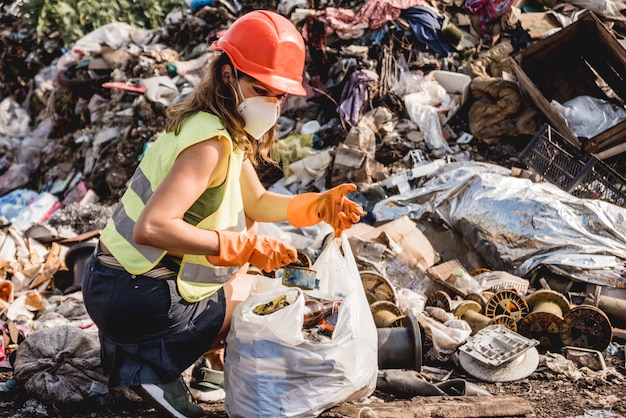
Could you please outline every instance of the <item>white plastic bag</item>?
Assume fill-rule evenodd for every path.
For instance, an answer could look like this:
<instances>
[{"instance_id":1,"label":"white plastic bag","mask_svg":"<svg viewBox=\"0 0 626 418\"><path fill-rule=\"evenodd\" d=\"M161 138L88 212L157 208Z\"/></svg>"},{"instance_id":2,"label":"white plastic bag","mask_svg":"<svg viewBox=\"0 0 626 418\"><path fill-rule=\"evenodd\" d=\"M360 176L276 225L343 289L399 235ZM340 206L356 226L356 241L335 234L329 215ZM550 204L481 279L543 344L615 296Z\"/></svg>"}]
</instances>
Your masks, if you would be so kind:
<instances>
[{"instance_id":1,"label":"white plastic bag","mask_svg":"<svg viewBox=\"0 0 626 418\"><path fill-rule=\"evenodd\" d=\"M568 126L576 136L584 138L591 138L610 128L626 119L626 110L616 105L605 100L589 96L579 96L569 100L562 104L554 100L551 101L550 105L564 120Z\"/></svg>"},{"instance_id":2,"label":"white plastic bag","mask_svg":"<svg viewBox=\"0 0 626 418\"><path fill-rule=\"evenodd\" d=\"M226 344L225 361L225 410L230 417L313 417L338 404L368 396L375 390L378 370L377 333L355 261L346 237L342 236L340 249L337 240L330 240L312 267L317 271L320 284L320 290L308 291L282 286L255 286L260 292L250 296L235 308ZM316 342L306 339L302 332L304 309L304 294L332 300L342 299L332 338ZM271 301L284 294L295 298L294 302L268 315L257 315L252 310L257 306Z\"/></svg>"},{"instance_id":3,"label":"white plastic bag","mask_svg":"<svg viewBox=\"0 0 626 418\"><path fill-rule=\"evenodd\" d=\"M403 97L405 106L411 120L417 124L420 130L425 136L425 143L430 150L443 149L448 153L452 152L442 133L441 120L437 108L431 105L422 103L422 95L419 93L411 93Z\"/></svg>"}]
</instances>

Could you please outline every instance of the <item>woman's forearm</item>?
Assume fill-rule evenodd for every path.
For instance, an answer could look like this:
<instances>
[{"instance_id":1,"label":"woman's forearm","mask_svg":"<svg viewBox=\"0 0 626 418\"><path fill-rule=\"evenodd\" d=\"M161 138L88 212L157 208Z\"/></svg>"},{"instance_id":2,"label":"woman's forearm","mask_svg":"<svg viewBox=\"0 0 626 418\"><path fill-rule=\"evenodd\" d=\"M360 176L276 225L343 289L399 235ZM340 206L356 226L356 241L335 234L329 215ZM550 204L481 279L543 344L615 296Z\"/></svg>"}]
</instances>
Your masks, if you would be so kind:
<instances>
[{"instance_id":1,"label":"woman's forearm","mask_svg":"<svg viewBox=\"0 0 626 418\"><path fill-rule=\"evenodd\" d=\"M287 205L292 196L284 195L267 191L261 195L256 202L257 203L246 208L246 215L251 219L257 222L281 222L287 220Z\"/></svg>"}]
</instances>

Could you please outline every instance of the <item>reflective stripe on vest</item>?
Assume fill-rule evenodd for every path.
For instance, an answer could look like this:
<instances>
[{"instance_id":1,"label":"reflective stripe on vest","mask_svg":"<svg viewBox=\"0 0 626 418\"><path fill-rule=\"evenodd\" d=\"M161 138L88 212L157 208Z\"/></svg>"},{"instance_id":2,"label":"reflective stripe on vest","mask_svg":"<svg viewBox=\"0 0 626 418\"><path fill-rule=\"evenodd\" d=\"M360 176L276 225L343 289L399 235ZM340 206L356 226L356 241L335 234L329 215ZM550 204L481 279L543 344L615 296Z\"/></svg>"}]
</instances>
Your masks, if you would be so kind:
<instances>
[{"instance_id":1,"label":"reflective stripe on vest","mask_svg":"<svg viewBox=\"0 0 626 418\"><path fill-rule=\"evenodd\" d=\"M135 224L135 221L133 220L126 214L124 205L120 204L113 215L113 219L117 232L129 242L132 242L133 238L132 236ZM135 244L133 247L146 259L149 260L152 268L159 262L162 257L162 250L150 246ZM143 274L145 271L141 271Z\"/></svg>"},{"instance_id":2,"label":"reflective stripe on vest","mask_svg":"<svg viewBox=\"0 0 626 418\"><path fill-rule=\"evenodd\" d=\"M183 124L179 136L169 132L163 133L146 153L113 215L102 232L100 238L104 244L130 274L142 274L155 267L166 253L161 249L138 244L134 241L133 232L135 223L150 197L169 171L180 153L188 147L208 139L216 137L226 138L233 148L232 140L216 116L201 112L188 118ZM196 225L202 229L219 230L245 231L246 223L239 181L244 157L243 153L231 151L226 179L223 199L216 211ZM187 256L183 257L177 281L180 293L188 301L196 301L215 293L240 267L213 267L203 255Z\"/></svg>"}]
</instances>

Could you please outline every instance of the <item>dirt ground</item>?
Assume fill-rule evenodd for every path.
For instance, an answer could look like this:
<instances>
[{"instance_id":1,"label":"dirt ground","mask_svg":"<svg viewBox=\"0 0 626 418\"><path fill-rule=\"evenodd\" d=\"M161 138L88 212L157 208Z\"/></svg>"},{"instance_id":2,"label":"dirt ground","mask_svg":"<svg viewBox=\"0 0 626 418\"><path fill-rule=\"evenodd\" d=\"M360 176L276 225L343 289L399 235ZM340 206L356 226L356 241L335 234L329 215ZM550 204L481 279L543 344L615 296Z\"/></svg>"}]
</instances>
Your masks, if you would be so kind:
<instances>
[{"instance_id":1,"label":"dirt ground","mask_svg":"<svg viewBox=\"0 0 626 418\"><path fill-rule=\"evenodd\" d=\"M539 366L530 376L521 380L509 382L487 383L479 381L468 375L459 367L455 367L453 362L435 365L434 368L453 371L449 378L459 378L475 384L491 393L495 397L515 396L528 401L532 407L532 412L523 416L530 418L572 418L576 417L595 418L613 418L626 417L626 383L624 379L626 372L623 342L613 341L614 354L603 352L608 373L582 373L583 377L575 381L563 375L556 374L540 361ZM107 418L130 417L160 418L164 416L128 390L118 389L113 391L106 397L97 399L77 405L44 405L31 395L18 391L11 396L4 396L0 404L0 417L5 418L51 417L66 418ZM418 416L411 407L430 399L418 396L406 403L388 393L377 391L368 399L368 405L375 411L377 406L385 405L401 404L406 412L400 416ZM223 403L201 403L209 418L218 418L227 417ZM506 407L494 401L494 416L507 417ZM348 416L352 415L337 414L338 407L324 412L321 416L326 418ZM0 376L4 380L11 377L11 371L5 371ZM445 397L435 400L441 405L449 399ZM458 418L470 415L452 415ZM442 418L451 415L435 415ZM425 362L425 367L433 367Z\"/></svg>"}]
</instances>

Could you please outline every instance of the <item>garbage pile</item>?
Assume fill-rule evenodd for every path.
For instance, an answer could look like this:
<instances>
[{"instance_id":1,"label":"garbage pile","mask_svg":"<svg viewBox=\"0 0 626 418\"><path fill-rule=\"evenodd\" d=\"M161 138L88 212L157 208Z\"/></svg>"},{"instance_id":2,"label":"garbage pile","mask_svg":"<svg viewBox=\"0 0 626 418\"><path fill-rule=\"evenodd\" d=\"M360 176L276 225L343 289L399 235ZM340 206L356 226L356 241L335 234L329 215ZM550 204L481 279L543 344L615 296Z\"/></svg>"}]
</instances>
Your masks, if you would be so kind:
<instances>
[{"instance_id":1,"label":"garbage pile","mask_svg":"<svg viewBox=\"0 0 626 418\"><path fill-rule=\"evenodd\" d=\"M565 346L600 351L613 347L614 323L626 322L618 297L602 294L602 288L626 289L626 250L623 201L613 201L600 192L609 187L618 198L624 187L623 139L617 133L622 116L602 132L585 133L582 140L565 133L565 144L577 158L600 152L614 182L575 197L545 181L550 175L529 171L519 155L546 123L559 122L534 91L523 90L516 78L526 74L510 56L528 51L539 41L555 40L559 30L601 20L611 22L615 33L623 32L624 20L609 10L595 10L598 17L570 2L552 8L501 2L493 9L485 2L398 0L331 3L285 0L272 5L300 28L309 50L305 78L306 97L289 97L284 105L272 154L279 166L259 166L260 178L268 188L287 193L321 190L347 181L360 187L353 196L368 213L348 234L379 333L379 351L390 328L400 329L414 355L378 360L384 367L420 370L423 361L442 361L457 355L468 373L488 381L527 377L537 366L536 348L551 351ZM94 335L94 328L80 302L80 284L74 276L122 193L144 152L164 128L166 107L183 99L198 81L207 62L213 57L212 43L240 15L255 7L255 2L216 0L170 12L163 28L145 31L120 22L103 25L68 47L53 34L43 40L21 30L15 16L7 13L0 20L2 94L0 105L0 241L0 293L4 341L0 364L10 370L11 355L32 332L69 324ZM476 258L460 261L430 240L428 220L458 234L455 239L469 243ZM285 231L299 248L320 251L320 231ZM496 340L502 349L495 360L488 357L483 346ZM550 209L567 216L544 219L531 214L549 214ZM524 358L524 367L493 370ZM616 68L626 54L611 49ZM594 320L594 334L579 323ZM611 100L619 103L621 90L614 88ZM518 344L514 356L504 340ZM472 338L496 327L485 339ZM547 201L530 196L536 189ZM469 340L476 346L460 350ZM561 234L568 243L553 239ZM428 345L422 348L421 331Z\"/></svg>"},{"instance_id":2,"label":"garbage pile","mask_svg":"<svg viewBox=\"0 0 626 418\"><path fill-rule=\"evenodd\" d=\"M361 6L308 9L306 2L281 2L276 6L301 28L309 53L305 81L308 94L305 98L291 97L283 108L279 141L272 156L281 164L285 176L291 175L291 163L332 148L332 155L315 157L325 170L322 187L348 180L368 185L421 163L444 157L449 161L486 160L506 166L523 166L517 156L546 119L507 76L514 74L508 56L530 44L532 39L525 27L524 13L511 5L500 12L510 26L495 36L489 31L502 26L495 15L488 18L478 6L437 3L436 7L416 0L400 2L368 2ZM164 127L164 108L182 99L198 80L204 65L213 55L211 44L237 16L252 6L244 4L238 8L226 1L217 1L208 6L171 12L164 27L154 30L137 29L120 22L102 26L77 41L66 51L58 36L40 40L28 33L19 32L19 24L6 17L3 55L3 166L0 178L0 196L20 187L55 194L62 206L79 201L89 189L104 204L115 204L144 151ZM271 167L266 167L268 185L276 181L279 174ZM454 117L459 110L467 118ZM475 19L482 21L475 30ZM570 10L565 16L576 17ZM294 188L308 187L299 183Z\"/></svg>"}]
</instances>

